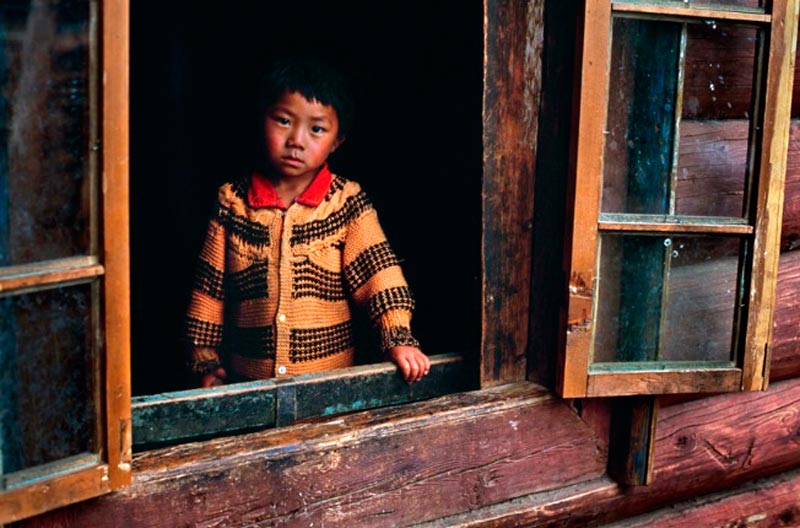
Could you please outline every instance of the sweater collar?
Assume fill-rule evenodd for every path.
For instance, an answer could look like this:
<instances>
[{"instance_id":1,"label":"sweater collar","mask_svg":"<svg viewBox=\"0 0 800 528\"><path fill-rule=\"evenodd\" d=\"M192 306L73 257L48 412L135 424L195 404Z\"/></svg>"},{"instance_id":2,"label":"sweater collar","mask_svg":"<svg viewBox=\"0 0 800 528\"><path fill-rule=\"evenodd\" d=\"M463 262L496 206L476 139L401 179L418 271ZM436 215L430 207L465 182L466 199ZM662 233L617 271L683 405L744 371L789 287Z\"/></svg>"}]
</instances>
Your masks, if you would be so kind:
<instances>
[{"instance_id":1,"label":"sweater collar","mask_svg":"<svg viewBox=\"0 0 800 528\"><path fill-rule=\"evenodd\" d=\"M281 203L273 184L270 179L258 171L254 171L251 176L248 191L248 205L253 208L275 207L281 209L287 209L285 205ZM296 198L294 202L313 207L319 206L329 191L332 180L332 175L326 162L305 190Z\"/></svg>"}]
</instances>

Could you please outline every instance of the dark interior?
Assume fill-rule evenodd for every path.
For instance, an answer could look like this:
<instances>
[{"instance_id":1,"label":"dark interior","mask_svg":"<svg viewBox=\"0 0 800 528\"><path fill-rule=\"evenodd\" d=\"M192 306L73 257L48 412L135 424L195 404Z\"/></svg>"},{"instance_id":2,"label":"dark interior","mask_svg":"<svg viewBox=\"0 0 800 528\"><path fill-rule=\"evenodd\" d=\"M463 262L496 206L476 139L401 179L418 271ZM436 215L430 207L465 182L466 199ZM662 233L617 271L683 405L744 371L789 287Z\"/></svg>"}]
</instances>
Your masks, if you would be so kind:
<instances>
[{"instance_id":1,"label":"dark interior","mask_svg":"<svg viewBox=\"0 0 800 528\"><path fill-rule=\"evenodd\" d=\"M315 2L238 2L223 4L181 1L132 3L131 124L132 353L134 394L149 394L191 387L196 382L187 375L181 337L181 323L192 281L194 266L218 186L249 171L258 124L255 91L262 72L273 57L309 52L336 64L352 81L356 102L355 127L343 147L329 159L333 171L360 182L380 213L381 222L402 264L418 303L412 327L427 354L456 352L475 359L480 341L480 279L482 35L482 4L450 0L441 2L365 3ZM362 362L380 360L363 320L357 348Z\"/></svg>"}]
</instances>

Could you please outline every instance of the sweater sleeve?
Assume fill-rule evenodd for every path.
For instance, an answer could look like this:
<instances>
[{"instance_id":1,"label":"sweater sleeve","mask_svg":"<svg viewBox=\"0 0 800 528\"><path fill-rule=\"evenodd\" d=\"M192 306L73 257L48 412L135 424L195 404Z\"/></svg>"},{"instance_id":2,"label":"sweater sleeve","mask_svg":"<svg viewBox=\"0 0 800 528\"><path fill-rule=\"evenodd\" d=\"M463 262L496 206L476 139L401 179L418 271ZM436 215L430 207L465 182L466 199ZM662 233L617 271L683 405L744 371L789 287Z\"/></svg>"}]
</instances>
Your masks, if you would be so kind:
<instances>
[{"instance_id":1,"label":"sweater sleeve","mask_svg":"<svg viewBox=\"0 0 800 528\"><path fill-rule=\"evenodd\" d=\"M410 322L414 304L414 299L404 277L397 258L390 246L380 225L375 210L369 205L355 218L348 223L343 252L343 271L348 290L357 304L365 307L372 323L380 330L381 346L384 352L395 346L401 345L420 346L410 331Z\"/></svg>"},{"instance_id":2,"label":"sweater sleeve","mask_svg":"<svg viewBox=\"0 0 800 528\"><path fill-rule=\"evenodd\" d=\"M218 216L210 221L204 242L197 263L193 285L185 322L185 337L191 350L190 365L193 372L203 374L214 371L220 364L218 349L222 340L224 313L225 230Z\"/></svg>"}]
</instances>

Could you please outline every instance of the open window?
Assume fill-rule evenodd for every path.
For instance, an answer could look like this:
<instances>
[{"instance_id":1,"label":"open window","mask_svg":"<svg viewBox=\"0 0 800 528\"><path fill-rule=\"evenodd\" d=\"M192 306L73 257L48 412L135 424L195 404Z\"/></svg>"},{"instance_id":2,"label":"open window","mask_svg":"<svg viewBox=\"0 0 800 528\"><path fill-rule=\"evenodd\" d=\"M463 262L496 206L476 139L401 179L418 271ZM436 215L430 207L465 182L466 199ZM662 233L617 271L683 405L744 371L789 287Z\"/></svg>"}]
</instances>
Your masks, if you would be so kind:
<instances>
[{"instance_id":1,"label":"open window","mask_svg":"<svg viewBox=\"0 0 800 528\"><path fill-rule=\"evenodd\" d=\"M2 363L0 417L0 523L9 522L105 493L126 484L130 478L131 445L129 363L127 208L127 2L80 0L72 2L4 2L0 7L0 356Z\"/></svg>"},{"instance_id":2,"label":"open window","mask_svg":"<svg viewBox=\"0 0 800 528\"><path fill-rule=\"evenodd\" d=\"M567 327L559 368L558 391L565 397L641 395L766 389L788 137L796 23L796 1L775 0L766 6L760 1L585 1L578 125L570 197L574 216L567 253L569 292Z\"/></svg>"},{"instance_id":3,"label":"open window","mask_svg":"<svg viewBox=\"0 0 800 528\"><path fill-rule=\"evenodd\" d=\"M480 318L482 22L481 5L447 2L425 7L425 16L407 6L374 5L367 8L322 2L294 6L273 2L257 2L233 9L191 2L142 3L132 6L132 252L132 340L134 442L139 445L290 423L294 420L428 398L476 386L481 328ZM368 324L356 320L358 367L280 380L266 380L198 390L187 372L180 334L196 260L218 186L252 169L250 163L259 129L256 90L260 77L271 58L307 52L335 63L352 82L356 101L356 120L352 134L330 160L332 171L359 182L372 200L417 301L411 329L433 361L432 372L411 388L399 378L393 365L382 363ZM297 39L297 25L286 21L304 20L303 39Z\"/></svg>"}]
</instances>

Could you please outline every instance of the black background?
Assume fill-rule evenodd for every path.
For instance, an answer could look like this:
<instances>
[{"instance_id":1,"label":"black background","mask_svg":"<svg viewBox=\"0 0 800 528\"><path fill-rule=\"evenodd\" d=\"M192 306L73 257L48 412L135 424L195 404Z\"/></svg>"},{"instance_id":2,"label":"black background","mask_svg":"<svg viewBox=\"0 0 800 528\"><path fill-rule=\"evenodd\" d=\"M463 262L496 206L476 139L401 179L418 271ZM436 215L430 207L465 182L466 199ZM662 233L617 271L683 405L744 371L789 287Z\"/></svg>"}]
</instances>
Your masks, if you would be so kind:
<instances>
[{"instance_id":1,"label":"black background","mask_svg":"<svg viewBox=\"0 0 800 528\"><path fill-rule=\"evenodd\" d=\"M329 159L332 171L359 182L375 204L388 237L399 257L418 304L412 327L427 354L456 352L475 358L480 340L480 285L482 4L450 0L437 2L294 2L231 2L220 4L183 1L132 3L131 124L132 351L134 394L147 394L189 387L193 381L186 375L180 334L194 267L219 184L249 172L252 149L259 129L255 91L269 60L286 54L311 53L338 65L353 84L356 102L355 126L343 147ZM376 360L372 345L360 338L361 361Z\"/></svg>"}]
</instances>

